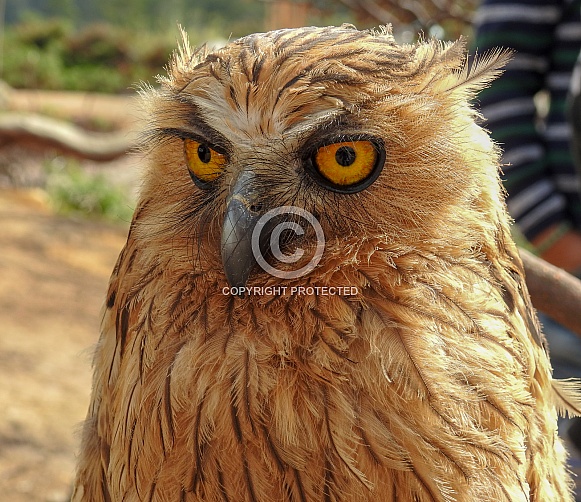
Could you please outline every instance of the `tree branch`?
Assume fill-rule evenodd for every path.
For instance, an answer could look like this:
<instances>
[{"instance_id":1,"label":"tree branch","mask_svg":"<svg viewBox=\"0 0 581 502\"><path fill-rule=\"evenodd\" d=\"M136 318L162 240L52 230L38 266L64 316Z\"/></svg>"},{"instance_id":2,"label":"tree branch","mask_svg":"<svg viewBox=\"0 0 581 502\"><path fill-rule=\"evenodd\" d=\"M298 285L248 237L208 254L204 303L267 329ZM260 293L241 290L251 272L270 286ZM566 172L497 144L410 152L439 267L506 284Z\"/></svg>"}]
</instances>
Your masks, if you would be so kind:
<instances>
[{"instance_id":1,"label":"tree branch","mask_svg":"<svg viewBox=\"0 0 581 502\"><path fill-rule=\"evenodd\" d=\"M0 114L0 144L5 144L9 142L22 142L31 143L46 148L53 148L67 154L87 159L101 161L113 160L125 154L136 146L136 139L134 134L127 131L111 133L99 133L89 132L64 121L54 119L37 114L12 112Z\"/></svg>"},{"instance_id":2,"label":"tree branch","mask_svg":"<svg viewBox=\"0 0 581 502\"><path fill-rule=\"evenodd\" d=\"M551 317L560 324L581 336L581 281L563 270L554 266L519 247L520 254L525 270L527 286L534 306Z\"/></svg>"},{"instance_id":3,"label":"tree branch","mask_svg":"<svg viewBox=\"0 0 581 502\"><path fill-rule=\"evenodd\" d=\"M417 0L413 1L395 0L338 0L360 17L375 23L386 24L396 22L404 24L416 23L422 30L440 22L453 21L464 28L470 25L473 13L477 5L477 0L452 1L448 0Z\"/></svg>"}]
</instances>

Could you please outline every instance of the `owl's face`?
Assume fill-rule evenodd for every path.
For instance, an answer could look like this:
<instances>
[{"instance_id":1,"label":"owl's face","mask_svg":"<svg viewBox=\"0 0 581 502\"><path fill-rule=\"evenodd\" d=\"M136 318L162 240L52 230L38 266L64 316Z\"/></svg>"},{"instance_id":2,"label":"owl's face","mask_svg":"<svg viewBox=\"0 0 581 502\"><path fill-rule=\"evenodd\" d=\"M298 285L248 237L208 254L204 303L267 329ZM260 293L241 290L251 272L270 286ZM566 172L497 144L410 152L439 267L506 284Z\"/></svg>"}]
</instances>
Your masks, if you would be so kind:
<instances>
[{"instance_id":1,"label":"owl's face","mask_svg":"<svg viewBox=\"0 0 581 502\"><path fill-rule=\"evenodd\" d=\"M329 249L370 238L407 247L450 237L449 226L467 229L456 233L470 246L480 230L470 228L483 217L484 199L497 191L494 148L487 136L474 122L474 114L468 104L469 93L460 85L464 55L460 44L443 45L433 41L399 47L388 32L361 32L347 26L338 28L307 28L250 35L212 53L192 52L185 43L171 65L169 77L162 79L162 90L149 92L153 162L142 195L142 206L157 222L159 234L172 235L172 251L179 247L183 256L194 257L196 268L222 268L231 285L244 285L256 267L252 236L263 215L274 209L288 206L308 211L319 223ZM273 233L280 222L286 230L277 238L282 249L291 253L294 246L305 250L316 245L315 232L308 225L299 231L288 226L300 222L295 212L270 219L261 231L260 252L267 255L272 251Z\"/></svg>"}]
</instances>

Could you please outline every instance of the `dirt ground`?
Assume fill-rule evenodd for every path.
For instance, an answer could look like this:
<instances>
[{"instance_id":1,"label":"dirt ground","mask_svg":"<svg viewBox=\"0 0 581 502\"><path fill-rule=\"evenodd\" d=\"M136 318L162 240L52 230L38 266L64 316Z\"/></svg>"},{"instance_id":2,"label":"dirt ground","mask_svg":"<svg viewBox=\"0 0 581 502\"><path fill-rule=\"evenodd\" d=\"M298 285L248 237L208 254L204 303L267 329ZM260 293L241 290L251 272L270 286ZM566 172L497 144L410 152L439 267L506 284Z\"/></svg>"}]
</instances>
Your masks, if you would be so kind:
<instances>
[{"instance_id":1,"label":"dirt ground","mask_svg":"<svg viewBox=\"0 0 581 502\"><path fill-rule=\"evenodd\" d=\"M79 440L79 430L87 410L91 385L91 354L99 333L99 316L111 270L125 241L127 226L59 216L52 212L41 189L46 180L42 168L45 153L17 145L3 144L0 150L0 500L8 502L63 502L69 498ZM0 111L48 114L53 117L77 123L105 123L121 132L139 128L134 97L96 94L14 90L0 84ZM133 187L136 160L126 156L109 163L84 162L83 167L89 171L100 171L120 186Z\"/></svg>"},{"instance_id":2,"label":"dirt ground","mask_svg":"<svg viewBox=\"0 0 581 502\"><path fill-rule=\"evenodd\" d=\"M90 369L91 348L97 341L99 325L99 311L104 298L108 277L126 237L126 228L97 222L59 217L50 212L39 191L0 190L0 499L9 502L62 502L68 499L74 469L79 427L87 410L90 388Z\"/></svg>"}]
</instances>

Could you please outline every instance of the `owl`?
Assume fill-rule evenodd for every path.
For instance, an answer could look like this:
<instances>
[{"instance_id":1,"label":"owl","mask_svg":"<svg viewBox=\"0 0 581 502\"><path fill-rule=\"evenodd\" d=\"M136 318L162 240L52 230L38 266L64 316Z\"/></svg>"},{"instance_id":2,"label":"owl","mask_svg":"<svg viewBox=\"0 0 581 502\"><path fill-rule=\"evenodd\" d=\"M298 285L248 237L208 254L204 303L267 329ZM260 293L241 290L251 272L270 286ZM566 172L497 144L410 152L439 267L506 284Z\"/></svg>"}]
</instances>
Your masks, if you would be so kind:
<instances>
[{"instance_id":1,"label":"owl","mask_svg":"<svg viewBox=\"0 0 581 502\"><path fill-rule=\"evenodd\" d=\"M91 402L84 426L73 501L273 501L524 502L573 501L565 451L557 433L557 413L581 409L577 382L553 380L547 349L526 289L521 261L511 237L498 171L500 151L487 135L472 104L476 93L498 75L508 56L500 51L468 63L463 44L424 40L408 45L397 44L388 28L365 32L348 25L337 27L289 29L245 36L218 50L191 49L185 36L159 86L142 92L149 119L142 139L145 168L140 195L126 244L113 271L103 311L101 335L96 348Z\"/></svg>"}]
</instances>

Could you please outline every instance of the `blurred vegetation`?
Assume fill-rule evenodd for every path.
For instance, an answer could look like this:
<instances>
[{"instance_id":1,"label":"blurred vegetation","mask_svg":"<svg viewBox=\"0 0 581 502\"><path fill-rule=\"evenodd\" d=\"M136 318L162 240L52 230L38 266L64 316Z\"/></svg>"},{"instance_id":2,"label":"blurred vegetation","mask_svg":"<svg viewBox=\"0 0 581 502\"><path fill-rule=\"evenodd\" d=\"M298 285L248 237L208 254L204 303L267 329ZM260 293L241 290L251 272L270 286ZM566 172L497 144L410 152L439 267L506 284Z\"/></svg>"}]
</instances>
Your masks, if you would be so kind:
<instances>
[{"instance_id":1,"label":"blurred vegetation","mask_svg":"<svg viewBox=\"0 0 581 502\"><path fill-rule=\"evenodd\" d=\"M6 7L6 24L3 35L2 68L0 78L15 88L32 88L124 93L141 81L151 81L155 75L161 73L176 45L178 22L187 30L194 46L207 41L225 40L263 29L264 19L264 3L257 0L196 0L195 4L190 0L168 0L161 2L149 0L35 0L8 0Z\"/></svg>"},{"instance_id":2,"label":"blurred vegetation","mask_svg":"<svg viewBox=\"0 0 581 502\"><path fill-rule=\"evenodd\" d=\"M223 41L266 29L268 14L276 0L125 0L121 3L116 0L0 0L0 6L6 1L5 25L0 64L0 77L14 87L110 92L127 92L142 80L151 81L154 75L161 73L176 43L178 22L184 26L195 46L207 41ZM443 38L454 37L469 30L470 22L477 0L393 0L291 0L307 12L304 24L338 24L355 21L360 28L394 22L396 35L405 31L406 42L420 30Z\"/></svg>"},{"instance_id":3,"label":"blurred vegetation","mask_svg":"<svg viewBox=\"0 0 581 502\"><path fill-rule=\"evenodd\" d=\"M255 31L260 31L263 27L265 2L260 0L165 0L161 2L157 0L82 0L7 0L6 9L6 20L9 25L24 21L32 14L44 18L58 17L68 19L75 27L79 28L96 23L105 23L126 28L130 30L157 33L175 32L175 26L179 22L193 32L213 32L213 37L227 38L232 34L235 38Z\"/></svg>"},{"instance_id":4,"label":"blurred vegetation","mask_svg":"<svg viewBox=\"0 0 581 502\"><path fill-rule=\"evenodd\" d=\"M106 219L113 222L124 223L131 221L133 210L132 203L127 190L114 183L101 173L91 173L84 170L77 160L58 157L44 164L47 176L46 189L50 203L56 211L62 214Z\"/></svg>"},{"instance_id":5,"label":"blurred vegetation","mask_svg":"<svg viewBox=\"0 0 581 502\"><path fill-rule=\"evenodd\" d=\"M10 27L6 30L3 69L3 79L14 88L33 88L109 92L125 92L138 81L147 80L162 70L176 43L161 35L148 36L106 24L92 24L76 32L68 21L61 19L48 19L34 18Z\"/></svg>"}]
</instances>

